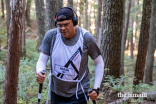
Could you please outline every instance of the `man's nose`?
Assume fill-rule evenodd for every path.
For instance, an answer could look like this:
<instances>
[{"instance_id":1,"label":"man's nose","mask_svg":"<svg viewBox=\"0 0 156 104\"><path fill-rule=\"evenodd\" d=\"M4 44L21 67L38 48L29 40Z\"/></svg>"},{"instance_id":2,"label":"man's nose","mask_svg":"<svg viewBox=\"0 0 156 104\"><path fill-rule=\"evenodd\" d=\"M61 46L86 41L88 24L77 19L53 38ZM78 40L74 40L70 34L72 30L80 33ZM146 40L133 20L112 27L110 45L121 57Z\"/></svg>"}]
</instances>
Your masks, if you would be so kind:
<instances>
[{"instance_id":1,"label":"man's nose","mask_svg":"<svg viewBox=\"0 0 156 104\"><path fill-rule=\"evenodd\" d=\"M63 30L66 29L64 25L62 27Z\"/></svg>"}]
</instances>

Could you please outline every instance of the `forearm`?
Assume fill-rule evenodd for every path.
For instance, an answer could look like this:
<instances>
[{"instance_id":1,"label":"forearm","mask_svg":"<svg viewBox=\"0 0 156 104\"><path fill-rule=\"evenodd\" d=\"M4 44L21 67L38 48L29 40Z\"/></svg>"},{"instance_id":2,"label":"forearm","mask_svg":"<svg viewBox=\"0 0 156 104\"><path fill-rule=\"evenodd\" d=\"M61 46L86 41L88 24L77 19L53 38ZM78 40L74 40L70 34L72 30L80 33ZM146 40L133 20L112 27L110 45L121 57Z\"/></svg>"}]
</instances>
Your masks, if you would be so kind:
<instances>
[{"instance_id":1,"label":"forearm","mask_svg":"<svg viewBox=\"0 0 156 104\"><path fill-rule=\"evenodd\" d=\"M94 88L100 88L101 83L103 78L104 68L104 63L101 55L100 55L95 59L93 60L95 64L95 77L94 84Z\"/></svg>"},{"instance_id":2,"label":"forearm","mask_svg":"<svg viewBox=\"0 0 156 104\"><path fill-rule=\"evenodd\" d=\"M46 66L49 58L49 56L42 53L40 53L40 55L36 65L36 71L37 73L43 70L46 70Z\"/></svg>"}]
</instances>

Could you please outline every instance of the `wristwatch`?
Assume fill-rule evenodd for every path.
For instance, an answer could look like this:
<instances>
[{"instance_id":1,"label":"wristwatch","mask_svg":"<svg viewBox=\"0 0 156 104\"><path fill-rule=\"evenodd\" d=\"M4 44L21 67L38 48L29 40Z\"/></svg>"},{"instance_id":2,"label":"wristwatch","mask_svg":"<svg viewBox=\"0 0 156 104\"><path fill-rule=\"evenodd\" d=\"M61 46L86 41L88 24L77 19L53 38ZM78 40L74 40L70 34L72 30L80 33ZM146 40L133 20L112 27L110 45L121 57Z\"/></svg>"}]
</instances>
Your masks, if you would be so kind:
<instances>
[{"instance_id":1,"label":"wristwatch","mask_svg":"<svg viewBox=\"0 0 156 104\"><path fill-rule=\"evenodd\" d=\"M96 95L99 95L100 88L96 87L95 86L93 90L98 94Z\"/></svg>"}]
</instances>

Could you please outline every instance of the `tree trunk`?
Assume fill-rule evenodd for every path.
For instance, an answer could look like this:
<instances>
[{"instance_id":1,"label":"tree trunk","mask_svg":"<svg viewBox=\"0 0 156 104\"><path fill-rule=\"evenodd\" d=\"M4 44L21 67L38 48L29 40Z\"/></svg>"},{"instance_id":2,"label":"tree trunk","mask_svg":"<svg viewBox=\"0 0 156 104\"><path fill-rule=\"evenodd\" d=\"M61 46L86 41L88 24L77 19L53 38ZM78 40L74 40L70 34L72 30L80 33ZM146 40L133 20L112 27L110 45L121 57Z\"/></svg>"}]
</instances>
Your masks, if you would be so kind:
<instances>
[{"instance_id":1,"label":"tree trunk","mask_svg":"<svg viewBox=\"0 0 156 104\"><path fill-rule=\"evenodd\" d=\"M81 21L79 23L81 24L79 26L83 28L83 17L84 11L83 13L84 7L83 6L83 2L84 1L80 0L80 17L81 17L79 21Z\"/></svg>"},{"instance_id":2,"label":"tree trunk","mask_svg":"<svg viewBox=\"0 0 156 104\"><path fill-rule=\"evenodd\" d=\"M80 22L81 18L81 10L80 12L81 6L81 0L78 1L79 5L79 15L78 22L79 26L78 24L79 28L81 25L81 20Z\"/></svg>"},{"instance_id":3,"label":"tree trunk","mask_svg":"<svg viewBox=\"0 0 156 104\"><path fill-rule=\"evenodd\" d=\"M150 84L150 82L153 82L152 75L153 77L153 67L154 59L154 55L156 44L156 17L155 19L156 15L156 0L152 0L152 11L151 16L150 27L149 38L148 51L146 63L145 78L145 83Z\"/></svg>"},{"instance_id":4,"label":"tree trunk","mask_svg":"<svg viewBox=\"0 0 156 104\"><path fill-rule=\"evenodd\" d=\"M131 40L130 38L131 42L131 54L130 58L133 59L134 59L134 57L133 53L134 49L133 38L133 32L131 35Z\"/></svg>"},{"instance_id":5,"label":"tree trunk","mask_svg":"<svg viewBox=\"0 0 156 104\"><path fill-rule=\"evenodd\" d=\"M96 17L97 13L96 15L97 11L96 13L97 10L94 6L94 18L96 20L97 15ZM102 10L102 0L101 2L101 12ZM96 0L94 0L94 5L96 4ZM96 24L96 21L95 22ZM95 30L96 32L96 29Z\"/></svg>"},{"instance_id":6,"label":"tree trunk","mask_svg":"<svg viewBox=\"0 0 156 104\"><path fill-rule=\"evenodd\" d=\"M134 31L133 33L134 29L133 26L134 24L134 20L132 16L130 16L130 26L131 30L130 35L131 35L130 42L131 43L130 50L131 51L130 54L131 52L130 57L132 59L134 59L134 53L133 55L134 47L134 43L133 42L134 38L133 40L133 35ZM133 0L131 3L131 7L134 8L135 4L135 1ZM134 13L135 11L135 9L131 9L131 13Z\"/></svg>"},{"instance_id":7,"label":"tree trunk","mask_svg":"<svg viewBox=\"0 0 156 104\"><path fill-rule=\"evenodd\" d=\"M2 18L5 19L4 8L4 1L2 0L1 1L2 13Z\"/></svg>"},{"instance_id":8,"label":"tree trunk","mask_svg":"<svg viewBox=\"0 0 156 104\"><path fill-rule=\"evenodd\" d=\"M46 28L46 32L51 29L56 28L55 23L54 21L56 12L57 12L58 6L57 4L59 4L57 2L59 1L57 0L46 0L46 26L45 26Z\"/></svg>"},{"instance_id":9,"label":"tree trunk","mask_svg":"<svg viewBox=\"0 0 156 104\"><path fill-rule=\"evenodd\" d=\"M127 39L127 35L129 23L130 12L131 6L131 0L129 0L128 3L128 7L126 8L128 8L126 20L126 26L124 27L126 27L124 31L125 36L124 40L124 44L125 44Z\"/></svg>"},{"instance_id":10,"label":"tree trunk","mask_svg":"<svg viewBox=\"0 0 156 104\"><path fill-rule=\"evenodd\" d=\"M127 42L126 50L130 49L129 48L130 43L130 39L128 39Z\"/></svg>"},{"instance_id":11,"label":"tree trunk","mask_svg":"<svg viewBox=\"0 0 156 104\"><path fill-rule=\"evenodd\" d=\"M68 0L68 5L66 6L71 7L73 8L73 0Z\"/></svg>"},{"instance_id":12,"label":"tree trunk","mask_svg":"<svg viewBox=\"0 0 156 104\"><path fill-rule=\"evenodd\" d=\"M134 59L133 53L134 49L133 42L133 21L131 16L130 19L130 25L129 25L131 30L130 33L131 36L130 41L131 46L130 47L130 58L133 59Z\"/></svg>"},{"instance_id":13,"label":"tree trunk","mask_svg":"<svg viewBox=\"0 0 156 104\"><path fill-rule=\"evenodd\" d=\"M96 42L98 42L99 36L99 28L101 28L101 18L102 4L102 0L98 0L98 13L97 17L96 30Z\"/></svg>"},{"instance_id":14,"label":"tree trunk","mask_svg":"<svg viewBox=\"0 0 156 104\"><path fill-rule=\"evenodd\" d=\"M6 0L6 4L5 2L6 6L6 15L7 27L7 40L8 40L9 36L8 38L9 34L9 27L11 14L10 11L10 7L9 3L10 5L10 0ZM8 41L7 41L7 45L8 45Z\"/></svg>"},{"instance_id":15,"label":"tree trunk","mask_svg":"<svg viewBox=\"0 0 156 104\"><path fill-rule=\"evenodd\" d=\"M118 77L119 77L120 68L121 50L121 44L123 20L123 0L116 0L118 1L110 0L106 0L104 1L103 16L102 35L102 37L100 49L101 49L104 62L104 68L108 68L110 70L105 70L104 73L105 77L107 75L112 75L117 78Z\"/></svg>"},{"instance_id":16,"label":"tree trunk","mask_svg":"<svg viewBox=\"0 0 156 104\"><path fill-rule=\"evenodd\" d=\"M77 0L76 6L77 4L76 8L77 7L76 11L78 18L78 26L80 26L80 0Z\"/></svg>"},{"instance_id":17,"label":"tree trunk","mask_svg":"<svg viewBox=\"0 0 156 104\"><path fill-rule=\"evenodd\" d=\"M130 11L131 5L131 0L128 1L127 12L127 16L125 20L125 23L123 23L124 27L122 39L121 43L122 41L121 46L121 62L120 75L124 75L124 54L126 42L127 36L127 34L129 22Z\"/></svg>"},{"instance_id":18,"label":"tree trunk","mask_svg":"<svg viewBox=\"0 0 156 104\"><path fill-rule=\"evenodd\" d=\"M86 4L85 7L86 5L85 12L85 29L89 30L88 29L88 0L86 0Z\"/></svg>"},{"instance_id":19,"label":"tree trunk","mask_svg":"<svg viewBox=\"0 0 156 104\"><path fill-rule=\"evenodd\" d=\"M136 14L136 23L135 30L136 28L135 33L135 45L134 43L135 47L134 45L134 50L137 51L137 33L138 29L137 29L139 21L138 20L139 11L138 13L137 10L135 10ZM138 1L134 1L136 2L136 6L139 6L139 0L136 0Z\"/></svg>"},{"instance_id":20,"label":"tree trunk","mask_svg":"<svg viewBox=\"0 0 156 104\"><path fill-rule=\"evenodd\" d=\"M45 13L44 4L44 0L40 0L39 2L39 0L35 0L36 14L37 21L38 27L38 40L37 49L38 51L41 44L45 34Z\"/></svg>"},{"instance_id":21,"label":"tree trunk","mask_svg":"<svg viewBox=\"0 0 156 104\"><path fill-rule=\"evenodd\" d=\"M30 21L31 23L30 18L30 14L31 4L31 0L27 0L26 10L26 14L27 26L31 27Z\"/></svg>"},{"instance_id":22,"label":"tree trunk","mask_svg":"<svg viewBox=\"0 0 156 104\"><path fill-rule=\"evenodd\" d=\"M92 35L91 26L92 26L91 22L94 22L90 20L92 20L92 14L91 16L92 13L91 4L92 6L91 1L88 0L88 11L87 9L88 13L88 30Z\"/></svg>"},{"instance_id":23,"label":"tree trunk","mask_svg":"<svg viewBox=\"0 0 156 104\"><path fill-rule=\"evenodd\" d=\"M141 28L140 32L141 30L140 36L138 49L138 53L136 62L135 73L135 80L133 82L134 86L135 85L139 84L140 79L143 82L144 71L146 58L147 52L148 43L149 39L149 33L150 25L151 9L151 1L153 0L144 0L143 3L143 12L142 19Z\"/></svg>"},{"instance_id":24,"label":"tree trunk","mask_svg":"<svg viewBox=\"0 0 156 104\"><path fill-rule=\"evenodd\" d=\"M86 19L86 14L85 16L86 12L86 9L84 5L83 7L83 19L82 17L83 24L83 28L85 28L86 22L85 23ZM84 4L85 6L85 3Z\"/></svg>"},{"instance_id":25,"label":"tree trunk","mask_svg":"<svg viewBox=\"0 0 156 104\"><path fill-rule=\"evenodd\" d=\"M125 0L123 0L123 27L122 32L123 36L122 34L121 47L121 55L120 66L121 64L120 71L120 75L124 75L124 50L122 53L122 51L124 44L124 36L125 22Z\"/></svg>"},{"instance_id":26,"label":"tree trunk","mask_svg":"<svg viewBox=\"0 0 156 104\"><path fill-rule=\"evenodd\" d=\"M58 10L63 7L63 0L58 0Z\"/></svg>"},{"instance_id":27,"label":"tree trunk","mask_svg":"<svg viewBox=\"0 0 156 104\"><path fill-rule=\"evenodd\" d=\"M7 61L6 68L5 79L4 96L4 104L17 104L17 97L18 79L19 66L20 60L21 46L22 38L23 22L24 8L25 1L23 0L12 0L10 4L11 8L11 18L10 22L9 37L8 46Z\"/></svg>"},{"instance_id":28,"label":"tree trunk","mask_svg":"<svg viewBox=\"0 0 156 104\"><path fill-rule=\"evenodd\" d=\"M91 21L92 23L91 19L92 21L92 14L91 16L92 12L92 7L91 9L92 2L88 0L88 10L90 10L88 16L88 29L92 35L91 25L92 27Z\"/></svg>"},{"instance_id":29,"label":"tree trunk","mask_svg":"<svg viewBox=\"0 0 156 104\"><path fill-rule=\"evenodd\" d=\"M25 11L24 9L23 21L23 25L22 38L22 52L21 56L24 57L26 56L26 52L25 45L26 47L25 36Z\"/></svg>"}]
</instances>

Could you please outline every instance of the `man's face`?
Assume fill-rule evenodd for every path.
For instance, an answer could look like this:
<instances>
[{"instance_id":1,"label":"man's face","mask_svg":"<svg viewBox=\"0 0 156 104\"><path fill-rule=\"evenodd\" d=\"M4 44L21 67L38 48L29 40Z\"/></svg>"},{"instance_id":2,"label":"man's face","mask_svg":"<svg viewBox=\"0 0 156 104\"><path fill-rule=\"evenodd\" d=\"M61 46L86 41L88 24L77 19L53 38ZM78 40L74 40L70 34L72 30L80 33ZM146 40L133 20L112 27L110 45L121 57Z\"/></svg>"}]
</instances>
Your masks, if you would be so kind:
<instances>
[{"instance_id":1,"label":"man's face","mask_svg":"<svg viewBox=\"0 0 156 104\"><path fill-rule=\"evenodd\" d=\"M70 38L74 36L75 34L75 26L73 26L73 24L72 20L67 20L63 21L58 21L57 23L57 27L64 38Z\"/></svg>"}]
</instances>

